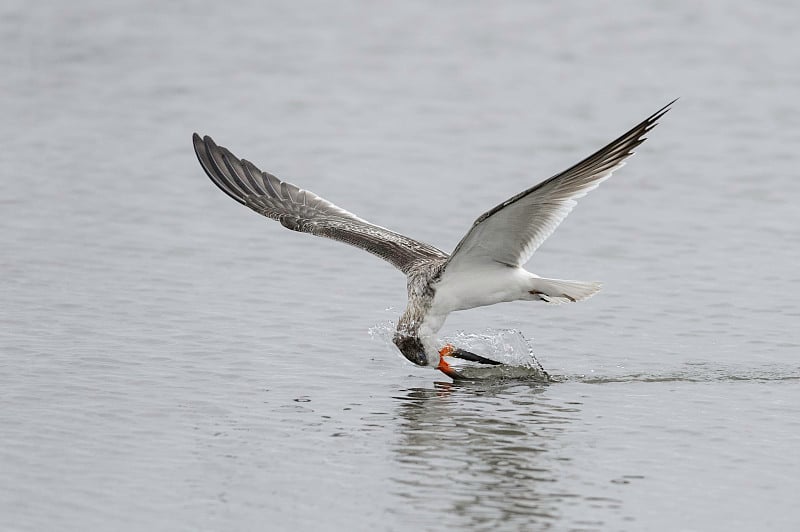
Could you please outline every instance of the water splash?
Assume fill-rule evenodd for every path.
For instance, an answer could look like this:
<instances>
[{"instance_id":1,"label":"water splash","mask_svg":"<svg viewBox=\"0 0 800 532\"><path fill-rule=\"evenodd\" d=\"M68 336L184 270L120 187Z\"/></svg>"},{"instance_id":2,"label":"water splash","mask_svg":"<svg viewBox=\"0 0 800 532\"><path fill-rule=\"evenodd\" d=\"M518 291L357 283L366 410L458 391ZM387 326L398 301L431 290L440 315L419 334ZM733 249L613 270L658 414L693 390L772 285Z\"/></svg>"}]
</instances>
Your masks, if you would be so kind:
<instances>
[{"instance_id":1,"label":"water splash","mask_svg":"<svg viewBox=\"0 0 800 532\"><path fill-rule=\"evenodd\" d=\"M396 322L390 320L386 320L373 326L368 329L368 333L373 340L376 340L387 346L392 346L393 348L392 338L396 328Z\"/></svg>"},{"instance_id":2,"label":"water splash","mask_svg":"<svg viewBox=\"0 0 800 532\"><path fill-rule=\"evenodd\" d=\"M498 329L488 328L481 332L477 333L459 331L439 339L438 343L443 346L448 343L460 348L501 363L497 366L490 366L458 359L448 359L448 364L467 380L508 380L513 379L549 382L550 377L533 354L531 343L518 329ZM371 337L386 345L392 352L396 352L392 340L395 329L395 322L387 321L375 325L368 330Z\"/></svg>"}]
</instances>

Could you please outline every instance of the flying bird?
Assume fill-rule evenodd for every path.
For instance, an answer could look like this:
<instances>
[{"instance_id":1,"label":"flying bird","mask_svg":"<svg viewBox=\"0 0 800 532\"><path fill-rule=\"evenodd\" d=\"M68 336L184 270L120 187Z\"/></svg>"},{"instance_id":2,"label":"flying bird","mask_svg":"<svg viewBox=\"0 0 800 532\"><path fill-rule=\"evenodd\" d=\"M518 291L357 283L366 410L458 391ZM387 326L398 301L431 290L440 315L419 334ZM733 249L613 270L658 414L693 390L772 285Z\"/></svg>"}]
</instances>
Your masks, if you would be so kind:
<instances>
[{"instance_id":1,"label":"flying bird","mask_svg":"<svg viewBox=\"0 0 800 532\"><path fill-rule=\"evenodd\" d=\"M602 283L545 278L525 270L523 266L570 212L578 200L596 187L624 164L674 102L674 100L601 149L564 171L514 196L479 216L450 255L436 247L371 223L315 194L261 170L249 161L239 158L207 136L193 135L194 149L201 165L214 184L236 201L292 230L329 238L363 249L389 262L407 276L408 305L398 321L393 341L403 356L414 364L435 367L456 380L461 375L446 361L450 356L496 366L498 362L448 344L439 349L435 336L451 312L518 300L541 301L553 304L585 300L600 290Z\"/></svg>"}]
</instances>

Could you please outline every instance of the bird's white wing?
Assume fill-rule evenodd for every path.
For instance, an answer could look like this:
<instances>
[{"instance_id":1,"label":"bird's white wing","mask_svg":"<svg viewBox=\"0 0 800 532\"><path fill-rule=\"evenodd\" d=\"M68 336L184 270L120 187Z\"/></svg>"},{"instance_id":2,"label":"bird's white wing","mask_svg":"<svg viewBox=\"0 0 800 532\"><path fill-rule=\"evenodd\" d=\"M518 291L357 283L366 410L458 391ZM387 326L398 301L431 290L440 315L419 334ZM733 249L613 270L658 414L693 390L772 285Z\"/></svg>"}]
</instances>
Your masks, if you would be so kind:
<instances>
[{"instance_id":1,"label":"bird's white wing","mask_svg":"<svg viewBox=\"0 0 800 532\"><path fill-rule=\"evenodd\" d=\"M211 138L194 134L193 139L195 152L205 172L220 189L236 201L267 217L277 220L286 228L340 241L365 250L386 260L406 274L422 261L438 260L442 262L447 258L447 254L430 245L394 232L366 221L307 190L301 189L259 169L248 161L239 159L224 147L217 146Z\"/></svg>"},{"instance_id":2,"label":"bird's white wing","mask_svg":"<svg viewBox=\"0 0 800 532\"><path fill-rule=\"evenodd\" d=\"M445 274L493 263L515 267L523 265L571 211L577 200L596 187L624 164L625 160L633 154L633 150L645 140L645 134L656 125L657 120L668 111L673 101L606 146L570 168L513 197L480 216L454 250L445 267Z\"/></svg>"}]
</instances>

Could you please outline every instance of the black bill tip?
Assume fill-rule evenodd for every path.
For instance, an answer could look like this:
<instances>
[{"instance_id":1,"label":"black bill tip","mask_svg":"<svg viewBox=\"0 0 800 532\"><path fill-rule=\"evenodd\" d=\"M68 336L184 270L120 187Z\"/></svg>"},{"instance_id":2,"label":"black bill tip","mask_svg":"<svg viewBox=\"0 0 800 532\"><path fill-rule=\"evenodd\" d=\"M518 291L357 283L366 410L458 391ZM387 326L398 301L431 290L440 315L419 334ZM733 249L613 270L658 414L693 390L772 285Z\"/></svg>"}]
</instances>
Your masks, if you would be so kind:
<instances>
[{"instance_id":1,"label":"black bill tip","mask_svg":"<svg viewBox=\"0 0 800 532\"><path fill-rule=\"evenodd\" d=\"M494 366L501 365L504 363L490 359L456 347L450 355L452 357L483 364L488 365L492 365Z\"/></svg>"}]
</instances>

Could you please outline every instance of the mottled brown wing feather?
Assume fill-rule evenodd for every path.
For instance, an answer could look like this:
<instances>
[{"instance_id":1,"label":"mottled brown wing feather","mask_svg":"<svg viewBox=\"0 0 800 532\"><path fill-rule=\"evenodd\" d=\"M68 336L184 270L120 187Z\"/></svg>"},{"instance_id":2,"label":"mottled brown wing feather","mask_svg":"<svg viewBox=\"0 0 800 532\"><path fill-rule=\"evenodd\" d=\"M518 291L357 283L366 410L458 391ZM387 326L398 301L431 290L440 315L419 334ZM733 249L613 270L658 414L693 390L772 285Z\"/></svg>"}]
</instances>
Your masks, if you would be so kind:
<instances>
[{"instance_id":1,"label":"mottled brown wing feather","mask_svg":"<svg viewBox=\"0 0 800 532\"><path fill-rule=\"evenodd\" d=\"M311 192L279 179L273 175L262 171L248 161L239 159L224 147L217 146L209 136L201 138L196 132L193 137L194 148L200 163L207 174L220 189L236 201L267 217L277 220L286 228L340 241L365 250L387 261L407 275L419 263L433 260L445 261L447 254L430 245L394 232L366 221Z\"/></svg>"}]
</instances>

